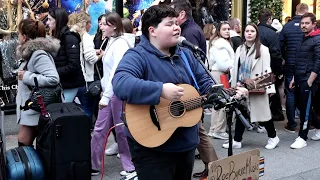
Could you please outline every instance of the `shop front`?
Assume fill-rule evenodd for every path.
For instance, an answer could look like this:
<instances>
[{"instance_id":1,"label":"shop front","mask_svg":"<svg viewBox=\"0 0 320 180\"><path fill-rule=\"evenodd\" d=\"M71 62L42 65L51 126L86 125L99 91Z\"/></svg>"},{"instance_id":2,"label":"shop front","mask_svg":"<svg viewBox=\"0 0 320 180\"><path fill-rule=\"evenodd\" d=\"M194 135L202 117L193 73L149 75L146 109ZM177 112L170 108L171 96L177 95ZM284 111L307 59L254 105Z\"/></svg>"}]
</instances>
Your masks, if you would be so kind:
<instances>
[{"instance_id":1,"label":"shop front","mask_svg":"<svg viewBox=\"0 0 320 180\"><path fill-rule=\"evenodd\" d=\"M284 4L283 11L283 23L285 22L285 18L287 17L291 17L295 16L295 10L296 6L300 3L306 3L309 7L309 12L311 12L315 14L317 19L320 19L320 0L283 0Z\"/></svg>"}]
</instances>

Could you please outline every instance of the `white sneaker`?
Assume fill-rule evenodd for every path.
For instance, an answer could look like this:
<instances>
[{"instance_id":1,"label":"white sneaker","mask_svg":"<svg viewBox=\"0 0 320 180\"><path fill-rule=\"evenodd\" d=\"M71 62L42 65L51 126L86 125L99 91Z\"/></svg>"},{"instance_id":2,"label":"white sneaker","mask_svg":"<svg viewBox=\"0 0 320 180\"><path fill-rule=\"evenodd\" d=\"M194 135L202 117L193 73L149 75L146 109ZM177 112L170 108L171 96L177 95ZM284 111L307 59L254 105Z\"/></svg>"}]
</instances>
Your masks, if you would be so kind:
<instances>
[{"instance_id":1,"label":"white sneaker","mask_svg":"<svg viewBox=\"0 0 320 180\"><path fill-rule=\"evenodd\" d=\"M120 180L138 180L137 174L135 170L134 172L128 175L121 178Z\"/></svg>"},{"instance_id":2,"label":"white sneaker","mask_svg":"<svg viewBox=\"0 0 320 180\"><path fill-rule=\"evenodd\" d=\"M274 149L278 144L280 140L278 137L279 136L277 136L273 138L269 138L268 143L265 147L267 149Z\"/></svg>"},{"instance_id":3,"label":"white sneaker","mask_svg":"<svg viewBox=\"0 0 320 180\"><path fill-rule=\"evenodd\" d=\"M120 159L120 154L118 152L117 157L118 158Z\"/></svg>"},{"instance_id":4,"label":"white sneaker","mask_svg":"<svg viewBox=\"0 0 320 180\"><path fill-rule=\"evenodd\" d=\"M217 139L228 140L229 139L229 135L225 132L213 132L212 136Z\"/></svg>"},{"instance_id":5,"label":"white sneaker","mask_svg":"<svg viewBox=\"0 0 320 180\"><path fill-rule=\"evenodd\" d=\"M210 129L208 134L206 134L210 137L213 137L213 133L215 133L211 130Z\"/></svg>"},{"instance_id":6,"label":"white sneaker","mask_svg":"<svg viewBox=\"0 0 320 180\"><path fill-rule=\"evenodd\" d=\"M243 143L239 142L233 140L232 144L232 148L234 149L238 149L242 148L242 144ZM226 141L222 146L223 148L228 149L229 147L229 141Z\"/></svg>"},{"instance_id":7,"label":"white sneaker","mask_svg":"<svg viewBox=\"0 0 320 180\"><path fill-rule=\"evenodd\" d=\"M307 145L306 141L299 136L299 137L295 139L295 141L290 147L290 148L295 149L299 149L307 146Z\"/></svg>"},{"instance_id":8,"label":"white sneaker","mask_svg":"<svg viewBox=\"0 0 320 180\"><path fill-rule=\"evenodd\" d=\"M115 144L112 144L109 148L105 150L105 155L110 156L118 154L118 147L117 143L113 143Z\"/></svg>"},{"instance_id":9,"label":"white sneaker","mask_svg":"<svg viewBox=\"0 0 320 180\"><path fill-rule=\"evenodd\" d=\"M135 173L135 170L129 171L124 171L124 170L120 172L120 175L123 176L128 176L133 173Z\"/></svg>"},{"instance_id":10,"label":"white sneaker","mask_svg":"<svg viewBox=\"0 0 320 180\"><path fill-rule=\"evenodd\" d=\"M311 139L316 141L319 140L320 140L320 129L315 129L314 135L311 137Z\"/></svg>"},{"instance_id":11,"label":"white sneaker","mask_svg":"<svg viewBox=\"0 0 320 180\"><path fill-rule=\"evenodd\" d=\"M266 131L265 127L258 125L257 128L257 133L265 133Z\"/></svg>"}]
</instances>

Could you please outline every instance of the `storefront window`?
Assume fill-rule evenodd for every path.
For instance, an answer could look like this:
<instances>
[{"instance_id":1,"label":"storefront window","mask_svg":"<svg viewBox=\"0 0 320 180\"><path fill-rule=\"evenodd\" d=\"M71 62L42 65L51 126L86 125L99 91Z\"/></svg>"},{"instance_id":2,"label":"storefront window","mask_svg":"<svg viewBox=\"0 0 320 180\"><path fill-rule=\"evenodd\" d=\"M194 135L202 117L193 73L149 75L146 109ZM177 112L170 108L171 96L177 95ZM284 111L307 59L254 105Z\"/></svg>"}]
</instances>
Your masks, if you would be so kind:
<instances>
[{"instance_id":1,"label":"storefront window","mask_svg":"<svg viewBox=\"0 0 320 180\"><path fill-rule=\"evenodd\" d=\"M292 1L290 0L283 0L283 5L282 20L282 24L285 24L286 20L287 17L291 17L292 11Z\"/></svg>"}]
</instances>

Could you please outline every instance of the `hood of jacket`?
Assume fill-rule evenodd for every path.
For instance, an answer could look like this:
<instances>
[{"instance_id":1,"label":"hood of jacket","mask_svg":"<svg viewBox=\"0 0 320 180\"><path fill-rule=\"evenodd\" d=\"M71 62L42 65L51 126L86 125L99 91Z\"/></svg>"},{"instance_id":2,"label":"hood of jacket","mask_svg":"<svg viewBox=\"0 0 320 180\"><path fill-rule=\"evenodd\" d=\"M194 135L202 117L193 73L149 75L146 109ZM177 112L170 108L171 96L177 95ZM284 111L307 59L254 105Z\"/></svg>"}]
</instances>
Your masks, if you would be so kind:
<instances>
[{"instance_id":1,"label":"hood of jacket","mask_svg":"<svg viewBox=\"0 0 320 180\"><path fill-rule=\"evenodd\" d=\"M38 38L30 40L29 40L23 44L18 46L17 55L19 57L24 58L22 59L27 60L31 57L32 53L38 50L43 50L49 53L54 57L55 57L59 50L60 46L60 42L58 39L54 38L50 38L46 37L48 38Z\"/></svg>"},{"instance_id":2,"label":"hood of jacket","mask_svg":"<svg viewBox=\"0 0 320 180\"><path fill-rule=\"evenodd\" d=\"M161 52L154 46L153 46L147 38L143 35L141 35L140 38L140 43L136 46L141 46L147 51L152 54L154 54L158 57L160 58L164 58L168 56L166 55L165 55ZM170 49L170 53L171 52L173 56L178 55L182 54L181 53L181 50L178 45L173 47Z\"/></svg>"},{"instance_id":3,"label":"hood of jacket","mask_svg":"<svg viewBox=\"0 0 320 180\"><path fill-rule=\"evenodd\" d=\"M133 48L135 45L135 38L136 38L135 34L129 33L124 33L123 35L124 39L126 39L129 44L130 48Z\"/></svg>"},{"instance_id":4,"label":"hood of jacket","mask_svg":"<svg viewBox=\"0 0 320 180\"><path fill-rule=\"evenodd\" d=\"M309 35L311 36L315 36L320 35L320 29L318 29L316 30Z\"/></svg>"}]
</instances>

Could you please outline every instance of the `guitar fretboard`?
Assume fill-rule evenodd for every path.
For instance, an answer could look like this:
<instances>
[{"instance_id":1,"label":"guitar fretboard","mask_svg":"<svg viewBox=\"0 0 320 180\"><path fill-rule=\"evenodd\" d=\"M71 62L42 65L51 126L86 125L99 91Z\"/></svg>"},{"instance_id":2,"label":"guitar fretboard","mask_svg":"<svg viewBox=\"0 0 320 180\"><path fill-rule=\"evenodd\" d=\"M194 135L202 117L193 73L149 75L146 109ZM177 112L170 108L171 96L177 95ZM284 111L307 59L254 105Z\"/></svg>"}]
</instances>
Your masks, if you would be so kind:
<instances>
[{"instance_id":1,"label":"guitar fretboard","mask_svg":"<svg viewBox=\"0 0 320 180\"><path fill-rule=\"evenodd\" d=\"M188 111L199 108L199 106L200 108L203 102L203 96L201 96L199 97L190 99L183 101L185 109Z\"/></svg>"}]
</instances>

